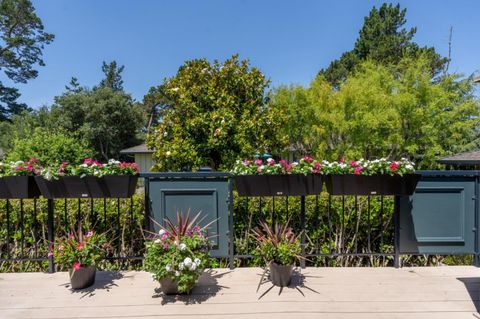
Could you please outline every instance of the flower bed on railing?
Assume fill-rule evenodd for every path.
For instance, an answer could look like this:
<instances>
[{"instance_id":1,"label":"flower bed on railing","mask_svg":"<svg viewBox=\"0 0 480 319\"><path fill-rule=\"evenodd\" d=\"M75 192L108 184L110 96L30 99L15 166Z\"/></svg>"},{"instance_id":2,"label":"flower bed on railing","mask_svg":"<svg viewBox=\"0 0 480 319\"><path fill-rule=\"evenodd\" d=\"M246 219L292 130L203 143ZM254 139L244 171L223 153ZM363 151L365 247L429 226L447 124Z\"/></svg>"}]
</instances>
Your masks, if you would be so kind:
<instances>
[{"instance_id":1,"label":"flower bed on railing","mask_svg":"<svg viewBox=\"0 0 480 319\"><path fill-rule=\"evenodd\" d=\"M415 174L414 163L404 158L398 161L389 161L385 159L350 161L346 162L342 160L337 162L321 161L305 156L300 161L292 163L282 160L277 163L274 159L270 158L264 161L260 159L237 161L232 171L235 177L238 192L240 196L306 195L312 195L321 193L323 180L325 181L328 192L333 195L408 195L412 194L420 177Z\"/></svg>"},{"instance_id":2,"label":"flower bed on railing","mask_svg":"<svg viewBox=\"0 0 480 319\"><path fill-rule=\"evenodd\" d=\"M138 178L138 165L134 163L128 163L111 160L105 164L86 158L82 164L73 164L66 162L59 164L44 164L33 158L27 162L0 163L0 198L30 198L37 197L41 194L46 198L100 198L111 197L120 198L131 197L135 191Z\"/></svg>"}]
</instances>

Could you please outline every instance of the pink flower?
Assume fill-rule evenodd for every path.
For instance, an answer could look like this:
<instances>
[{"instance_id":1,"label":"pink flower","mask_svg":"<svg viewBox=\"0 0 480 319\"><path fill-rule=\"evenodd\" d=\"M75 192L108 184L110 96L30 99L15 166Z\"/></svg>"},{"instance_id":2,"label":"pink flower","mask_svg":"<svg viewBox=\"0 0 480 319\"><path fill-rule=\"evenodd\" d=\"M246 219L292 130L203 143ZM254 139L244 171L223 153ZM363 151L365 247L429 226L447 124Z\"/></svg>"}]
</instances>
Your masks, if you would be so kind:
<instances>
[{"instance_id":1,"label":"pink flower","mask_svg":"<svg viewBox=\"0 0 480 319\"><path fill-rule=\"evenodd\" d=\"M256 159L255 162L256 165L262 165L263 163L261 159Z\"/></svg>"},{"instance_id":2,"label":"pink flower","mask_svg":"<svg viewBox=\"0 0 480 319\"><path fill-rule=\"evenodd\" d=\"M275 160L271 158L268 158L267 160L267 164L270 165L274 165L275 164Z\"/></svg>"},{"instance_id":3,"label":"pink flower","mask_svg":"<svg viewBox=\"0 0 480 319\"><path fill-rule=\"evenodd\" d=\"M53 252L48 252L47 256L50 257L52 257L54 255Z\"/></svg>"},{"instance_id":4,"label":"pink flower","mask_svg":"<svg viewBox=\"0 0 480 319\"><path fill-rule=\"evenodd\" d=\"M312 163L313 162L313 158L307 155L305 155L303 159L309 163Z\"/></svg>"},{"instance_id":5,"label":"pink flower","mask_svg":"<svg viewBox=\"0 0 480 319\"><path fill-rule=\"evenodd\" d=\"M77 261L77 263L76 261L73 265L73 267L75 270L79 270L81 267L81 263Z\"/></svg>"},{"instance_id":6,"label":"pink flower","mask_svg":"<svg viewBox=\"0 0 480 319\"><path fill-rule=\"evenodd\" d=\"M258 166L257 168L257 172L262 172L264 167L263 168L263 164L262 166Z\"/></svg>"},{"instance_id":7,"label":"pink flower","mask_svg":"<svg viewBox=\"0 0 480 319\"><path fill-rule=\"evenodd\" d=\"M356 161L352 161L354 160L350 161L350 163L349 164L354 167L357 165Z\"/></svg>"},{"instance_id":8,"label":"pink flower","mask_svg":"<svg viewBox=\"0 0 480 319\"><path fill-rule=\"evenodd\" d=\"M84 248L84 243L83 242L79 242L77 245L77 249L80 250Z\"/></svg>"},{"instance_id":9,"label":"pink flower","mask_svg":"<svg viewBox=\"0 0 480 319\"><path fill-rule=\"evenodd\" d=\"M70 239L73 239L74 238L74 234L72 233L70 233L69 236Z\"/></svg>"},{"instance_id":10,"label":"pink flower","mask_svg":"<svg viewBox=\"0 0 480 319\"><path fill-rule=\"evenodd\" d=\"M360 174L363 168L364 167L358 166L356 168L355 166L354 174L358 175L359 174Z\"/></svg>"},{"instance_id":11,"label":"pink flower","mask_svg":"<svg viewBox=\"0 0 480 319\"><path fill-rule=\"evenodd\" d=\"M89 230L86 235L86 238L88 238L92 236L93 236L93 231L91 230Z\"/></svg>"},{"instance_id":12,"label":"pink flower","mask_svg":"<svg viewBox=\"0 0 480 319\"><path fill-rule=\"evenodd\" d=\"M345 159L344 161L344 158L341 158L339 161L339 163L344 163Z\"/></svg>"},{"instance_id":13,"label":"pink flower","mask_svg":"<svg viewBox=\"0 0 480 319\"><path fill-rule=\"evenodd\" d=\"M251 161L246 159L244 160L243 161L243 165L247 166L248 165L252 162Z\"/></svg>"},{"instance_id":14,"label":"pink flower","mask_svg":"<svg viewBox=\"0 0 480 319\"><path fill-rule=\"evenodd\" d=\"M109 244L107 243L105 243L101 246L105 249L107 249L109 246Z\"/></svg>"},{"instance_id":15,"label":"pink flower","mask_svg":"<svg viewBox=\"0 0 480 319\"><path fill-rule=\"evenodd\" d=\"M166 233L164 233L161 237L160 239L163 241L167 239L168 238L168 234Z\"/></svg>"},{"instance_id":16,"label":"pink flower","mask_svg":"<svg viewBox=\"0 0 480 319\"><path fill-rule=\"evenodd\" d=\"M168 244L163 244L162 247L164 249L168 249Z\"/></svg>"},{"instance_id":17,"label":"pink flower","mask_svg":"<svg viewBox=\"0 0 480 319\"><path fill-rule=\"evenodd\" d=\"M398 170L398 166L397 162L393 162L390 164L390 168L393 172L394 171Z\"/></svg>"},{"instance_id":18,"label":"pink flower","mask_svg":"<svg viewBox=\"0 0 480 319\"><path fill-rule=\"evenodd\" d=\"M320 162L316 162L313 167L313 172L317 173L320 172L321 167L321 163Z\"/></svg>"}]
</instances>

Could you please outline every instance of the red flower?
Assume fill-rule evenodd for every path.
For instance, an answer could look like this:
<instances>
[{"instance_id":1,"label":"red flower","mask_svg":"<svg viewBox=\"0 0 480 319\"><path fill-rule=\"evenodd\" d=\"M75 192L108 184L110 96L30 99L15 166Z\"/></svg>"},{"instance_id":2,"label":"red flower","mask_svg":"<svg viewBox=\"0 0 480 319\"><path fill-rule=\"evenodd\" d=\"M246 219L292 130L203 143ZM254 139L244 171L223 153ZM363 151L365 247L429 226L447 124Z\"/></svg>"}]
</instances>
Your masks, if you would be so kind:
<instances>
[{"instance_id":1,"label":"red flower","mask_svg":"<svg viewBox=\"0 0 480 319\"><path fill-rule=\"evenodd\" d=\"M84 248L84 243L83 242L79 242L77 246L77 249L80 250Z\"/></svg>"},{"instance_id":2,"label":"red flower","mask_svg":"<svg viewBox=\"0 0 480 319\"><path fill-rule=\"evenodd\" d=\"M364 167L358 166L356 168L355 166L354 174L358 175L359 174L360 174L363 168Z\"/></svg>"},{"instance_id":3,"label":"red flower","mask_svg":"<svg viewBox=\"0 0 480 319\"><path fill-rule=\"evenodd\" d=\"M77 263L76 261L73 265L73 267L75 270L79 270L81 267L81 263L77 261Z\"/></svg>"},{"instance_id":4,"label":"red flower","mask_svg":"<svg viewBox=\"0 0 480 319\"><path fill-rule=\"evenodd\" d=\"M315 173L319 173L321 168L321 164L320 162L316 162L313 167L313 172Z\"/></svg>"},{"instance_id":5,"label":"red flower","mask_svg":"<svg viewBox=\"0 0 480 319\"><path fill-rule=\"evenodd\" d=\"M109 246L109 244L107 243L105 243L101 246L105 249L107 249Z\"/></svg>"},{"instance_id":6,"label":"red flower","mask_svg":"<svg viewBox=\"0 0 480 319\"><path fill-rule=\"evenodd\" d=\"M305 155L303 159L309 163L313 162L313 158L312 158L307 155Z\"/></svg>"},{"instance_id":7,"label":"red flower","mask_svg":"<svg viewBox=\"0 0 480 319\"><path fill-rule=\"evenodd\" d=\"M352 162L351 160L349 164L354 167L357 165L356 161L352 160Z\"/></svg>"},{"instance_id":8,"label":"red flower","mask_svg":"<svg viewBox=\"0 0 480 319\"><path fill-rule=\"evenodd\" d=\"M398 164L396 162L392 162L390 165L390 169L393 171L399 170L398 169Z\"/></svg>"}]
</instances>

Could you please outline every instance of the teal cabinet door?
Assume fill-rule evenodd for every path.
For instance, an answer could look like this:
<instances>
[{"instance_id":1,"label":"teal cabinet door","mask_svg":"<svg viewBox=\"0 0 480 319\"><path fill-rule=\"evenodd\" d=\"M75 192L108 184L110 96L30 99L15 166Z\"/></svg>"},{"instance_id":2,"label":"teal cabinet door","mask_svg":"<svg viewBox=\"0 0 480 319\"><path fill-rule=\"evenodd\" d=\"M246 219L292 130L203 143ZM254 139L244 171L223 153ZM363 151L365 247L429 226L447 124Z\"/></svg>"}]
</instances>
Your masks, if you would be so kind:
<instances>
[{"instance_id":1,"label":"teal cabinet door","mask_svg":"<svg viewBox=\"0 0 480 319\"><path fill-rule=\"evenodd\" d=\"M219 257L226 257L228 254L228 232L229 210L229 184L228 179L152 179L149 184L149 196L151 204L151 215L156 222L165 226L165 218L169 218L171 221L176 222L177 217L177 212L181 212L184 217L189 212L191 218L200 213L200 225L203 226L213 221L207 230L208 235L213 245L212 256ZM154 228L157 232L160 228L154 223Z\"/></svg>"},{"instance_id":2,"label":"teal cabinet door","mask_svg":"<svg viewBox=\"0 0 480 319\"><path fill-rule=\"evenodd\" d=\"M419 183L414 194L409 197L402 198L400 204L400 253L441 254L470 254L475 252L475 179L467 177L423 177Z\"/></svg>"}]
</instances>

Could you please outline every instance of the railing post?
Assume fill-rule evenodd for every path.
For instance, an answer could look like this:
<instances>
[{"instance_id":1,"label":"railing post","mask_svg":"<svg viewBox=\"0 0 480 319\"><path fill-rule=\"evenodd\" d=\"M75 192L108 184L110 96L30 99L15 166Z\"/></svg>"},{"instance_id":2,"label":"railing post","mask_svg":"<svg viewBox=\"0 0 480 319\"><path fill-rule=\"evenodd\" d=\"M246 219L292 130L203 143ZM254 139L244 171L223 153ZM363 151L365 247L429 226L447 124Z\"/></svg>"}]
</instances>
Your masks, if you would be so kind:
<instances>
[{"instance_id":1,"label":"railing post","mask_svg":"<svg viewBox=\"0 0 480 319\"><path fill-rule=\"evenodd\" d=\"M150 231L152 231L151 227L150 218L150 193L149 195L150 189L150 184L149 186L150 178L148 177L144 177L144 229Z\"/></svg>"},{"instance_id":2,"label":"railing post","mask_svg":"<svg viewBox=\"0 0 480 319\"><path fill-rule=\"evenodd\" d=\"M305 196L301 196L301 210L300 208L301 217L300 215L301 221L301 257L300 264L301 268L305 268L305 263L306 253L305 249L306 241L305 212Z\"/></svg>"},{"instance_id":3,"label":"railing post","mask_svg":"<svg viewBox=\"0 0 480 319\"><path fill-rule=\"evenodd\" d=\"M47 222L48 240L51 248L54 243L55 238L54 233L54 206L53 199L48 199L47 201L48 213L47 218ZM48 272L50 273L54 273L55 271L55 267L53 255L48 256Z\"/></svg>"},{"instance_id":4,"label":"railing post","mask_svg":"<svg viewBox=\"0 0 480 319\"><path fill-rule=\"evenodd\" d=\"M400 200L400 196L395 195L394 198L394 214L393 218L394 226L394 267L396 268L400 268L401 264L400 249Z\"/></svg>"},{"instance_id":5,"label":"railing post","mask_svg":"<svg viewBox=\"0 0 480 319\"><path fill-rule=\"evenodd\" d=\"M474 266L479 267L480 267L480 253L479 249L480 245L480 237L479 230L480 218L479 214L480 210L479 206L480 194L479 185L480 179L478 171L477 173L474 180L475 185L474 186L474 190L475 192L474 197L475 201L474 206L475 207L474 211L475 215L474 222L474 234L475 238L474 249L475 251L473 261Z\"/></svg>"},{"instance_id":6,"label":"railing post","mask_svg":"<svg viewBox=\"0 0 480 319\"><path fill-rule=\"evenodd\" d=\"M233 215L234 211L233 202L233 182L232 178L229 178L229 232L229 268L232 269L234 268L234 219Z\"/></svg>"}]
</instances>

